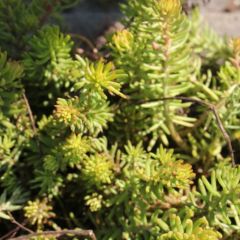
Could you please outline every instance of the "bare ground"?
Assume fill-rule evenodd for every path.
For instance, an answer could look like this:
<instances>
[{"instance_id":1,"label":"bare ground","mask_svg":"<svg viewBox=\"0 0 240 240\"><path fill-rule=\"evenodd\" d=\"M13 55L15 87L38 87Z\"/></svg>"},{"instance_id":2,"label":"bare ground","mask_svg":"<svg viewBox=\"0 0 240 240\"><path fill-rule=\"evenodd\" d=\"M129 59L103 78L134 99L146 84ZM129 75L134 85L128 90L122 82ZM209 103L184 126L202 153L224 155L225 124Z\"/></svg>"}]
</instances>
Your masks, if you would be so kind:
<instances>
[{"instance_id":1,"label":"bare ground","mask_svg":"<svg viewBox=\"0 0 240 240\"><path fill-rule=\"evenodd\" d=\"M228 4L229 0L211 0L211 2L204 7L202 7L202 13L205 21L209 23L209 25L213 27L218 33L222 35L226 35L232 37L240 37L240 10L238 10L231 12L225 12L224 10L225 8Z\"/></svg>"}]
</instances>

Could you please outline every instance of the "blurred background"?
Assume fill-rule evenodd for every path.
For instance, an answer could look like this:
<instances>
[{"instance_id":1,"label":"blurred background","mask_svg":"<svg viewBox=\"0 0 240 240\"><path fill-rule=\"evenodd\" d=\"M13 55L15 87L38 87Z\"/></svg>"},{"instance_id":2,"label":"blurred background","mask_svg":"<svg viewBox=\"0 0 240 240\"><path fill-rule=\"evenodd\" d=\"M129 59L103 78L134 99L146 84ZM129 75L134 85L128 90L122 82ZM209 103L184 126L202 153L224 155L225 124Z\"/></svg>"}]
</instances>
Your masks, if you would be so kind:
<instances>
[{"instance_id":1,"label":"blurred background","mask_svg":"<svg viewBox=\"0 0 240 240\"><path fill-rule=\"evenodd\" d=\"M119 3L125 0L81 0L77 7L71 9L64 13L65 26L68 32L80 34L94 41L97 37L103 35L106 30L111 26L116 25L120 21L122 16L119 7ZM199 4L204 20L211 26L221 35L233 36L234 37L240 36L240 0L191 0L188 4Z\"/></svg>"}]
</instances>

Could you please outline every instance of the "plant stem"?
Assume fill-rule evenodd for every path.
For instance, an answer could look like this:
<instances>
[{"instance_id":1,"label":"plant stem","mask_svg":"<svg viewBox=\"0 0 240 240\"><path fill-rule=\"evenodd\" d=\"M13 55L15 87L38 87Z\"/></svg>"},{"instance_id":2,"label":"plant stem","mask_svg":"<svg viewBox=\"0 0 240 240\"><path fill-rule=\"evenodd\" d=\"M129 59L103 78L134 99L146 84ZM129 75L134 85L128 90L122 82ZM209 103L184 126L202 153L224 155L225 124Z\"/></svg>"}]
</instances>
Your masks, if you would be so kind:
<instances>
[{"instance_id":1,"label":"plant stem","mask_svg":"<svg viewBox=\"0 0 240 240\"><path fill-rule=\"evenodd\" d=\"M176 100L180 100L188 102L196 103L206 107L213 112L214 117L215 116L217 123L218 126L227 144L231 160L232 160L232 165L233 167L236 165L235 162L234 152L233 149L230 136L229 135L224 127L224 125L218 113L217 108L216 106L210 103L203 101L199 99L187 97L167 97L163 98L157 99L151 102L158 101L165 101Z\"/></svg>"},{"instance_id":2,"label":"plant stem","mask_svg":"<svg viewBox=\"0 0 240 240\"><path fill-rule=\"evenodd\" d=\"M47 231L35 233L30 234L21 236L20 237L12 238L8 239L11 240L26 240L30 239L34 237L42 236L47 237L60 237L66 235L71 235L87 237L93 240L96 240L96 237L93 231L91 230L84 230L81 229L77 230L69 230L51 231Z\"/></svg>"},{"instance_id":3,"label":"plant stem","mask_svg":"<svg viewBox=\"0 0 240 240\"><path fill-rule=\"evenodd\" d=\"M169 57L169 49L171 45L171 40L169 36L168 21L167 23L167 19L163 27L163 36L165 49L164 50L164 54L165 58L163 64L163 68L165 75L164 79L163 80L163 95L165 99L168 95L168 91L166 82L168 79L169 78L168 65L167 65ZM186 144L176 130L171 118L170 114L169 116L170 111L169 109L169 105L167 101L165 101L164 104L164 114L166 119L167 125L169 129L171 135L176 144L182 148L186 151L188 150L188 148Z\"/></svg>"}]
</instances>

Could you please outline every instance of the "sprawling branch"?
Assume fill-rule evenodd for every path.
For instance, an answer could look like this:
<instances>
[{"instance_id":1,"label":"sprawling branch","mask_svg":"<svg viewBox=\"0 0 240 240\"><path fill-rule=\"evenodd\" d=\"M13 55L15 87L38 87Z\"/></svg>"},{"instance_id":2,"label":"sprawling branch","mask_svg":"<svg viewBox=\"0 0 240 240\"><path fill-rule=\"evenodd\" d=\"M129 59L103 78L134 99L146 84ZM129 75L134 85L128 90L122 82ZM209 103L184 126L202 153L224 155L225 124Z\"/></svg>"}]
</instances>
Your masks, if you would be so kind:
<instances>
[{"instance_id":1,"label":"sprawling branch","mask_svg":"<svg viewBox=\"0 0 240 240\"><path fill-rule=\"evenodd\" d=\"M234 153L231 141L231 139L225 128L223 123L218 113L217 108L216 106L210 103L203 101L199 99L188 97L164 97L166 98L161 98L150 101L150 102L161 101L180 100L187 102L197 103L198 104L206 107L210 110L211 110L214 115L216 119L217 124L227 144L230 156L232 161L232 165L235 166L235 162Z\"/></svg>"},{"instance_id":2,"label":"sprawling branch","mask_svg":"<svg viewBox=\"0 0 240 240\"><path fill-rule=\"evenodd\" d=\"M31 122L32 128L34 135L36 135L37 131L36 125L32 111L27 97L25 93L25 92L22 93L23 97L28 113L30 121Z\"/></svg>"},{"instance_id":3,"label":"sprawling branch","mask_svg":"<svg viewBox=\"0 0 240 240\"><path fill-rule=\"evenodd\" d=\"M33 233L26 235L20 236L15 238L11 238L8 240L26 240L30 239L34 237L40 236L49 237L60 237L66 235L72 235L77 236L88 237L89 239L96 240L96 237L93 231L91 230L84 230L80 229L78 230L68 230L50 231L46 231L37 233Z\"/></svg>"}]
</instances>

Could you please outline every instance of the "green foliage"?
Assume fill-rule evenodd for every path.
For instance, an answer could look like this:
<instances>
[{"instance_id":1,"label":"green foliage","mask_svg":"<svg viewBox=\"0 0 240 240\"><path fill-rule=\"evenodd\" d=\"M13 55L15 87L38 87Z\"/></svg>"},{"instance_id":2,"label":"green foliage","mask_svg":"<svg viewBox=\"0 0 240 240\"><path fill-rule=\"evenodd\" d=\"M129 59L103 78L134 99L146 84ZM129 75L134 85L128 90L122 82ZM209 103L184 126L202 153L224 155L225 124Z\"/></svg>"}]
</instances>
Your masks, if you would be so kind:
<instances>
[{"instance_id":1,"label":"green foliage","mask_svg":"<svg viewBox=\"0 0 240 240\"><path fill-rule=\"evenodd\" d=\"M87 62L83 64L83 71L82 82L76 83L74 87L76 89L80 89L83 87L87 89L89 91L98 93L102 98L106 98L106 95L104 94L104 90L108 90L110 94L117 95L121 96L121 97L125 98L125 96L120 92L121 84L120 84L114 80L119 79L121 78L123 74L121 70L114 70L114 65L110 62L105 65L101 60L95 65Z\"/></svg>"},{"instance_id":2,"label":"green foliage","mask_svg":"<svg viewBox=\"0 0 240 240\"><path fill-rule=\"evenodd\" d=\"M170 226L166 225L166 228L170 229L169 230L169 232L161 235L159 239L158 237L157 239L162 240L179 240L183 239L190 240L204 240L202 239L211 240L217 240L221 238L222 237L220 233L216 231L212 228L210 228L208 222L205 217L200 218L194 221L194 222L189 218L187 217L193 217L193 213L189 210L188 210L183 220L181 220L181 218L175 214L171 214L169 217L168 221L170 222Z\"/></svg>"},{"instance_id":3,"label":"green foliage","mask_svg":"<svg viewBox=\"0 0 240 240\"><path fill-rule=\"evenodd\" d=\"M46 1L2 0L0 6L0 90L0 216L3 227L1 234L5 234L12 226L8 221L25 223L34 231L42 231L80 228L93 230L98 239L115 240L121 239L172 240L205 240L238 239L240 232L240 167L229 164L232 153L237 160L239 154L232 152L231 145L239 147L240 131L239 97L240 93L240 39L225 40L216 35L209 27L203 26L197 10L188 16L182 12L180 0L128 0L122 7L127 27L113 34L103 52L99 51L97 60L93 61L77 51L70 35L62 32L56 21L61 11L77 4L75 0Z\"/></svg>"},{"instance_id":4,"label":"green foliage","mask_svg":"<svg viewBox=\"0 0 240 240\"><path fill-rule=\"evenodd\" d=\"M100 227L100 236L104 239L108 239L113 236L117 239L126 238L130 239L135 238L139 239L144 238L153 238L166 231L164 223L162 219L168 211L164 213L163 209L168 209L175 205L180 205L186 200L185 191L190 188L194 174L189 164L185 164L180 160L175 159L172 151L167 151L161 146L155 154L149 152L145 152L141 145L135 147L129 143L126 147L125 153L120 154L118 174L118 178L112 184L110 188L103 189L101 195L97 197L100 207L96 216L104 218L107 218L106 227ZM89 202L90 198L96 202L96 196L92 195L93 199L88 195L87 204L92 208ZM106 235L107 228L111 228L112 232ZM177 167L173 168L174 163ZM96 211L94 207L93 212Z\"/></svg>"},{"instance_id":5,"label":"green foliage","mask_svg":"<svg viewBox=\"0 0 240 240\"><path fill-rule=\"evenodd\" d=\"M175 142L184 158L195 162L200 160L210 164L215 159L223 159L222 152L226 143L213 115L206 113L207 108L191 102L177 99L179 97L192 98L214 104L223 122L227 129L237 128L238 122L238 111L234 112L231 107L238 101L236 96L232 96L238 88L237 83L226 89L222 84L225 70L219 66L218 61L231 61L233 53L223 40L206 27L202 27L198 13L194 12L189 19L185 15L180 13L181 8L177 1L171 1L165 5L164 1L133 1L122 7L129 20L133 17L130 27L114 34L110 45L115 64L126 71L128 75L123 81L124 87L123 91L129 98L128 102L120 101L110 133L113 140L125 142L127 140L137 143L143 139L150 149L160 142L167 146ZM232 68L226 75L233 74L232 79L238 80L236 64L231 64ZM220 68L219 74L215 72Z\"/></svg>"},{"instance_id":6,"label":"green foliage","mask_svg":"<svg viewBox=\"0 0 240 240\"><path fill-rule=\"evenodd\" d=\"M66 36L62 33L60 33L60 29L58 27L50 26L46 26L45 28L41 29L39 33L33 37L29 42L30 50L25 54L24 59L24 64L26 72L29 78L33 78L34 79L38 78L41 83L43 78L47 80L53 80L57 82L57 83L63 79L62 81L67 82L65 78L69 75L70 70L72 67L73 61L70 54L73 43L71 40L70 36Z\"/></svg>"},{"instance_id":7,"label":"green foliage","mask_svg":"<svg viewBox=\"0 0 240 240\"><path fill-rule=\"evenodd\" d=\"M39 0L30 0L32 1L24 0L3 0L0 4L0 34L1 48L8 51L11 56L20 57L28 47L32 37L32 34L35 34L38 29L44 25L46 21L50 19L53 20L57 18L57 13L61 12L62 10L70 7L77 3L80 0L62 0L58 1L54 0L47 1Z\"/></svg>"},{"instance_id":8,"label":"green foliage","mask_svg":"<svg viewBox=\"0 0 240 240\"><path fill-rule=\"evenodd\" d=\"M203 18L200 14L200 13L199 9L194 9L191 13L190 17L191 19L191 30L190 34L191 34L190 40L191 46L195 53L201 56L202 64L202 65L206 65L209 67L213 68L212 70L216 70L214 68L219 67L218 62L227 57L226 41L227 40L222 38L205 23L203 22Z\"/></svg>"},{"instance_id":9,"label":"green foliage","mask_svg":"<svg viewBox=\"0 0 240 240\"><path fill-rule=\"evenodd\" d=\"M34 200L36 201L29 201L25 207L24 208L25 215L31 224L32 225L37 225L37 229L40 230L42 229L45 224L49 224L50 225L51 221L50 223L49 219L55 217L55 214L50 210L52 210L52 206L50 205L48 205L47 199L43 199L41 202L39 199Z\"/></svg>"},{"instance_id":10,"label":"green foliage","mask_svg":"<svg viewBox=\"0 0 240 240\"><path fill-rule=\"evenodd\" d=\"M209 181L204 175L198 182L198 187L199 191L193 192L193 201L199 212L203 212L203 213L207 218L212 226L216 226L220 229L223 229L229 236L235 231L239 231L240 221L239 190L240 172L240 168L232 168L228 166L221 166L211 172L211 176Z\"/></svg>"},{"instance_id":11,"label":"green foliage","mask_svg":"<svg viewBox=\"0 0 240 240\"><path fill-rule=\"evenodd\" d=\"M6 219L9 220L10 218L8 214L8 212L10 212L15 211L21 209L21 204L25 201L25 197L21 190L17 188L12 193L12 194L8 199L8 196L7 191L4 191L0 196L0 218Z\"/></svg>"},{"instance_id":12,"label":"green foliage","mask_svg":"<svg viewBox=\"0 0 240 240\"><path fill-rule=\"evenodd\" d=\"M182 140L177 131L181 126L192 127L195 121L195 119L187 115L189 104L177 100L151 102L153 101L168 97L173 97L183 94L189 95L193 88L195 88L193 80L198 72L199 58L193 55L187 43L190 39L191 25L186 16L180 14L181 8L179 1L164 3L156 1L150 1L144 4L139 1L129 1L129 6L125 9L127 16L131 17L134 12L134 19L129 30L124 30L113 36L113 40L111 45L113 52L113 56L116 61L116 65L125 70L128 76L123 83L127 85L124 89L124 93L129 96L134 103L122 102L117 113L116 120L117 129L113 128L114 133L118 139L119 135L132 141L137 142L142 138L150 135L152 139L150 146L154 145L157 140L161 140L165 145L169 144L169 134L179 144L183 144ZM138 131L138 135L133 133Z\"/></svg>"},{"instance_id":13,"label":"green foliage","mask_svg":"<svg viewBox=\"0 0 240 240\"><path fill-rule=\"evenodd\" d=\"M30 123L29 118L26 112L27 110L26 104L24 101L24 92L22 86L21 79L23 74L23 70L22 66L18 63L14 61L8 61L6 52L0 52L0 162L1 182L0 184L5 186L9 190L13 191L15 187L19 187L14 177L14 171L13 167L18 163L22 150L31 136L32 136L32 132Z\"/></svg>"}]
</instances>

